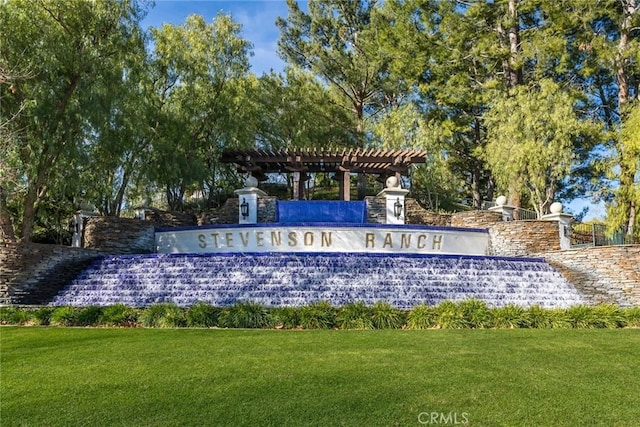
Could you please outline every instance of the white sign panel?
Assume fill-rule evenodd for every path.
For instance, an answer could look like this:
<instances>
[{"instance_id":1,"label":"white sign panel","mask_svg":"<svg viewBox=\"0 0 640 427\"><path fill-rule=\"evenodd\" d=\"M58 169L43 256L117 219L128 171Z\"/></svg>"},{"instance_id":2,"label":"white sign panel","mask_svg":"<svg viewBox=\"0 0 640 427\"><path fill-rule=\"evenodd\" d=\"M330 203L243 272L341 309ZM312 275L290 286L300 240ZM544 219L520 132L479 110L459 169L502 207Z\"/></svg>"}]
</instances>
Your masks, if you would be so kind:
<instances>
[{"instance_id":1,"label":"white sign panel","mask_svg":"<svg viewBox=\"0 0 640 427\"><path fill-rule=\"evenodd\" d=\"M456 228L436 227L386 227L382 226L362 227L300 226L273 226L200 227L196 228L157 231L155 235L157 253L223 253L268 252L381 253L432 254L453 254L486 255L488 246L488 233L483 230L468 230Z\"/></svg>"}]
</instances>

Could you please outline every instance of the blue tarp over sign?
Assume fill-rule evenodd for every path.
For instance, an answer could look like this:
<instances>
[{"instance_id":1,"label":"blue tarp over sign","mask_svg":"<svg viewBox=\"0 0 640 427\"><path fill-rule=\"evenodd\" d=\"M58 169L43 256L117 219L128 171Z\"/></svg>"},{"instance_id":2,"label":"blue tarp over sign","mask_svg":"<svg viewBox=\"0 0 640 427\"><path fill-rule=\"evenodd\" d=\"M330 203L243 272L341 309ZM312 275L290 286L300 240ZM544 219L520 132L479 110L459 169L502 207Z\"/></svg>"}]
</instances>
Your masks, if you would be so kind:
<instances>
[{"instance_id":1,"label":"blue tarp over sign","mask_svg":"<svg viewBox=\"0 0 640 427\"><path fill-rule=\"evenodd\" d=\"M366 205L364 201L278 201L278 223L355 223L362 224L366 222Z\"/></svg>"}]
</instances>

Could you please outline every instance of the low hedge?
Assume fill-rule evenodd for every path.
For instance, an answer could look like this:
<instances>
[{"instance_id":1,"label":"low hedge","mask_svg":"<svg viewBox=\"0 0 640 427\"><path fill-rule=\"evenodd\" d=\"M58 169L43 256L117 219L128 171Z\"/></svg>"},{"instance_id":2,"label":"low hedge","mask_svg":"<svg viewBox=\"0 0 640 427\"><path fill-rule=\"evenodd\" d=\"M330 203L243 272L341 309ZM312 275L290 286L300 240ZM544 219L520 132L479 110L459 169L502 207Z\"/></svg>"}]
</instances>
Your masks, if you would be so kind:
<instances>
[{"instance_id":1,"label":"low hedge","mask_svg":"<svg viewBox=\"0 0 640 427\"><path fill-rule=\"evenodd\" d=\"M227 307L217 307L201 302L189 308L182 308L172 303L161 303L142 308L134 308L119 304L106 307L22 307L10 306L0 307L0 325L48 326L131 327L169 328L186 327L212 328L329 329L496 329L529 328L543 329L640 328L640 307L621 308L610 303L593 306L579 305L563 309L546 309L539 306L523 307L514 305L492 308L481 300L468 299L458 302L446 301L436 306L418 305L409 310L400 310L385 302L378 302L370 307L359 301L338 308L323 300L303 307L267 307L251 302L240 302Z\"/></svg>"}]
</instances>

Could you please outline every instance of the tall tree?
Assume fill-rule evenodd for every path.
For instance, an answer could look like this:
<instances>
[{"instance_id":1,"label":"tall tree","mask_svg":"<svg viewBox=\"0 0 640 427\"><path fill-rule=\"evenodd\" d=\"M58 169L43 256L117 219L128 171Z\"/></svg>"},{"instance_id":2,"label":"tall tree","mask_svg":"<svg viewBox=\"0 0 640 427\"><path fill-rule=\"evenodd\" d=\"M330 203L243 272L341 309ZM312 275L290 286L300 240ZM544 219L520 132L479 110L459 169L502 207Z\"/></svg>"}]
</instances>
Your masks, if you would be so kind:
<instances>
[{"instance_id":1,"label":"tall tree","mask_svg":"<svg viewBox=\"0 0 640 427\"><path fill-rule=\"evenodd\" d=\"M339 146L355 139L353 117L338 105L331 90L316 80L312 74L294 67L288 67L284 73L263 75L259 80L257 95L259 113L258 117L257 140L262 147L276 149L293 147L300 148L312 148L320 142L328 146Z\"/></svg>"},{"instance_id":2,"label":"tall tree","mask_svg":"<svg viewBox=\"0 0 640 427\"><path fill-rule=\"evenodd\" d=\"M14 82L10 91L2 85L4 103L3 114L12 115L23 106L27 106L11 127L17 132L21 178L25 183L25 192L22 205L21 236L23 240L31 240L39 205L54 186L64 186L70 184L64 181L70 170L76 169L82 157L83 144L91 126L91 120L98 120L99 114L87 115L87 111L95 111L100 105L95 89L98 82L112 78L122 56L129 49L131 39L137 37L138 23L144 13L137 3L108 0L97 2L78 0L58 0L36 1L17 0L0 4L0 27L12 29L10 36L3 40L3 48L0 52L2 63L30 70L34 74L31 79Z\"/></svg>"},{"instance_id":3,"label":"tall tree","mask_svg":"<svg viewBox=\"0 0 640 427\"><path fill-rule=\"evenodd\" d=\"M246 85L255 84L246 79L249 67L248 60L249 42L239 36L241 27L227 15L220 14L208 25L200 15L189 15L184 24L177 26L165 24L160 28L152 30L154 45L151 64L154 84L154 102L156 107L157 133L152 150L151 179L164 189L169 207L173 209L181 209L187 191L200 188L211 192L215 190L218 158L223 148L253 145L253 127L246 124L252 114L244 107L250 107Z\"/></svg>"},{"instance_id":4,"label":"tall tree","mask_svg":"<svg viewBox=\"0 0 640 427\"><path fill-rule=\"evenodd\" d=\"M389 77L388 69L389 59L378 48L378 35L376 26L372 24L377 8L377 0L309 0L308 5L308 13L303 12L295 0L287 0L289 13L287 19L279 18L276 22L281 34L278 44L280 56L286 61L310 71L334 88L343 101L343 105L354 114L359 147L365 147L367 143L365 132L367 120L373 117L388 103L389 95L386 91ZM360 173L358 181L358 199L364 198L366 188L364 174Z\"/></svg>"},{"instance_id":5,"label":"tall tree","mask_svg":"<svg viewBox=\"0 0 640 427\"><path fill-rule=\"evenodd\" d=\"M610 179L609 183L597 180L596 196L611 204L610 215L618 226L623 226L630 237L636 233L635 217L638 209L638 200L633 197L638 175L637 162L627 156L635 151L626 146L625 123L634 100L640 99L640 2L636 0L605 0L597 2L585 2L573 0L560 3L550 1L542 3L551 30L564 36L567 41L566 51L572 59L571 77L579 82L591 103L589 113L602 122L608 134L603 138L604 142L593 155L592 170L605 171Z\"/></svg>"},{"instance_id":6,"label":"tall tree","mask_svg":"<svg viewBox=\"0 0 640 427\"><path fill-rule=\"evenodd\" d=\"M514 93L495 100L484 116L489 132L489 142L483 151L484 156L491 167L494 175L504 187L515 188L517 192L528 191L538 216L549 213L549 207L554 200L561 181L568 175L575 161L574 148L581 139L587 137L592 133L597 133L597 129L589 122L580 121L574 110L575 100L567 91L548 79L544 79L533 85L516 89Z\"/></svg>"}]
</instances>

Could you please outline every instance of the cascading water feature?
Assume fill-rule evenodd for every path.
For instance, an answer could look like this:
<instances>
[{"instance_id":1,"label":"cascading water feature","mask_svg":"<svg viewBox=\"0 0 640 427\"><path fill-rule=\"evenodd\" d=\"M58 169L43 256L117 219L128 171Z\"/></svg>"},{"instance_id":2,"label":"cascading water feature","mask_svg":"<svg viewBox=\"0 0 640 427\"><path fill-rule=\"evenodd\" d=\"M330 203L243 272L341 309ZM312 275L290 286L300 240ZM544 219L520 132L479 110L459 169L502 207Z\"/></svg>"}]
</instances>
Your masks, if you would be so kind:
<instances>
[{"instance_id":1,"label":"cascading water feature","mask_svg":"<svg viewBox=\"0 0 640 427\"><path fill-rule=\"evenodd\" d=\"M510 304L523 306L562 307L583 303L581 296L565 279L542 259L447 255L347 254L318 254L241 253L237 254L162 254L108 257L98 260L59 294L51 304L82 306L122 303L132 306L146 306L154 303L171 302L187 307L200 301L221 307L246 300L269 306L300 306L323 300L337 306L359 301L369 305L379 301L386 301L396 307L406 309L421 303L432 305L447 300L457 301L469 298L481 299L491 306L498 307Z\"/></svg>"}]
</instances>

